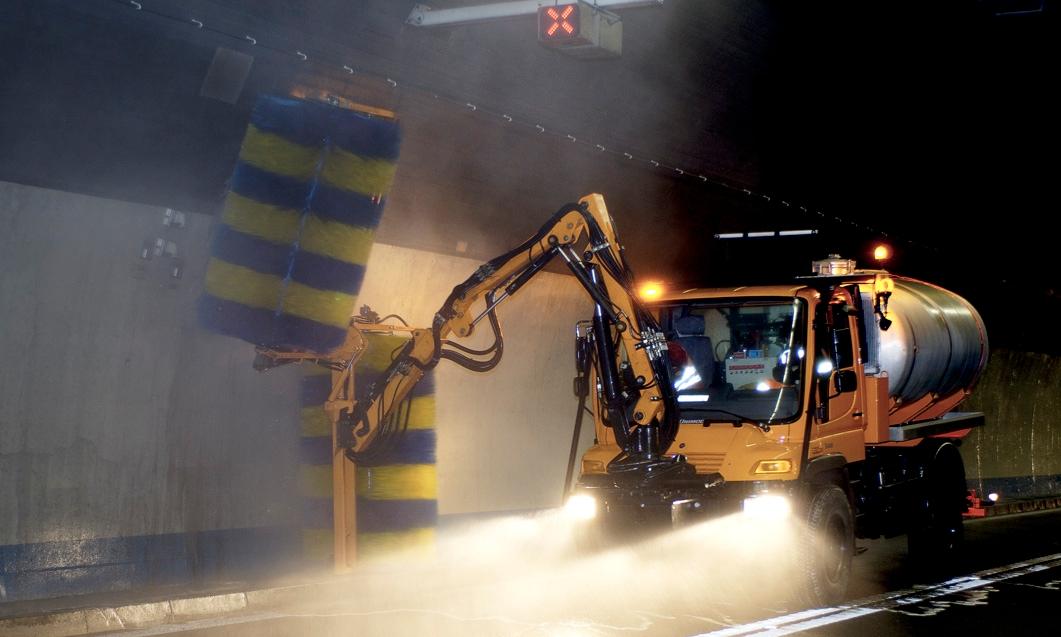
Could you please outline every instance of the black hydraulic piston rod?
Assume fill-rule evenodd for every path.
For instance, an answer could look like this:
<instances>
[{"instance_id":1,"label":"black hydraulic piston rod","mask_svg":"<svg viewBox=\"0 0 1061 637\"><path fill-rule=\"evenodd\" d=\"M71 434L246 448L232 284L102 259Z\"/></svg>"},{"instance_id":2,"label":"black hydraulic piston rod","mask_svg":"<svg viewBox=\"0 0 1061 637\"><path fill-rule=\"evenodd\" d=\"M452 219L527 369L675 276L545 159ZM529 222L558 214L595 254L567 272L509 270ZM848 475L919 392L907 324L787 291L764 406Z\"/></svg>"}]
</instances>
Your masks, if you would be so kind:
<instances>
[{"instance_id":1,"label":"black hydraulic piston rod","mask_svg":"<svg viewBox=\"0 0 1061 637\"><path fill-rule=\"evenodd\" d=\"M593 299L599 311L603 310L619 331L624 331L627 326L618 316L612 308L612 304L596 273L595 266L591 264L582 262L572 248L566 245L558 245L555 236L550 236L549 241L553 248L558 251L565 260L569 268Z\"/></svg>"},{"instance_id":2,"label":"black hydraulic piston rod","mask_svg":"<svg viewBox=\"0 0 1061 637\"><path fill-rule=\"evenodd\" d=\"M563 493L564 499L570 494L581 436L583 417L586 410L586 404L590 389L590 377L589 373L591 356L589 335L579 335L576 328L576 368L577 376L574 383L575 393L578 399L578 404L572 437Z\"/></svg>"},{"instance_id":3,"label":"black hydraulic piston rod","mask_svg":"<svg viewBox=\"0 0 1061 637\"><path fill-rule=\"evenodd\" d=\"M597 354L598 366L607 414L607 422L614 430L618 444L625 449L627 444L630 425L626 414L625 401L619 386L615 347L611 335L612 314L607 306L597 303L594 310L593 323L593 338ZM599 274L595 266L588 264L584 267L592 284L599 284Z\"/></svg>"},{"instance_id":4,"label":"black hydraulic piston rod","mask_svg":"<svg viewBox=\"0 0 1061 637\"><path fill-rule=\"evenodd\" d=\"M536 260L530 263L528 267L515 277L504 289L507 296L512 296L517 291L549 263L555 254L555 248L546 252Z\"/></svg>"}]
</instances>

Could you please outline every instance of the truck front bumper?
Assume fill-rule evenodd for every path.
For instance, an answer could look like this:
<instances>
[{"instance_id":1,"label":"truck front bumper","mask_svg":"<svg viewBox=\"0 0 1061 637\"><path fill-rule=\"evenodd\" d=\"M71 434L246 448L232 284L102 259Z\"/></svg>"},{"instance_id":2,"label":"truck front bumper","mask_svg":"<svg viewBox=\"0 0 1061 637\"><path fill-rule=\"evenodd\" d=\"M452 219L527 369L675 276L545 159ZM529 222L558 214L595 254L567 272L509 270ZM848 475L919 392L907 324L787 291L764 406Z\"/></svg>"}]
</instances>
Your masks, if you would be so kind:
<instances>
[{"instance_id":1,"label":"truck front bumper","mask_svg":"<svg viewBox=\"0 0 1061 637\"><path fill-rule=\"evenodd\" d=\"M582 521L587 532L592 532L595 541L609 543L636 540L707 520L741 512L746 499L765 493L789 495L790 487L780 482L725 482L719 474L700 474L692 478L675 481L653 481L631 482L620 481L607 474L583 475L576 487L575 495L592 497L595 503L594 515Z\"/></svg>"}]
</instances>

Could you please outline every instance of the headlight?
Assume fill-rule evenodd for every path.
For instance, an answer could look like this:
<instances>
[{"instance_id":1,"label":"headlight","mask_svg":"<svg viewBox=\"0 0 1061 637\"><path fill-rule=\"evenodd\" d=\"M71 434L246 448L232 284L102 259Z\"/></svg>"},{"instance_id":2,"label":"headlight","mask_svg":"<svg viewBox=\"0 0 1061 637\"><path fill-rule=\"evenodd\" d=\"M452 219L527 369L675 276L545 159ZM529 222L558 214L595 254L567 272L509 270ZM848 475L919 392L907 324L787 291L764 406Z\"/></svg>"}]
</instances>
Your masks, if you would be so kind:
<instances>
[{"instance_id":1,"label":"headlight","mask_svg":"<svg viewBox=\"0 0 1061 637\"><path fill-rule=\"evenodd\" d=\"M768 518L779 518L786 517L791 511L791 502L787 496L776 494L760 494L743 499L743 510L745 514Z\"/></svg>"},{"instance_id":2,"label":"headlight","mask_svg":"<svg viewBox=\"0 0 1061 637\"><path fill-rule=\"evenodd\" d=\"M580 520L589 520L594 518L597 513L597 502L595 498L586 494L576 494L569 497L564 508L566 513L571 519Z\"/></svg>"}]
</instances>

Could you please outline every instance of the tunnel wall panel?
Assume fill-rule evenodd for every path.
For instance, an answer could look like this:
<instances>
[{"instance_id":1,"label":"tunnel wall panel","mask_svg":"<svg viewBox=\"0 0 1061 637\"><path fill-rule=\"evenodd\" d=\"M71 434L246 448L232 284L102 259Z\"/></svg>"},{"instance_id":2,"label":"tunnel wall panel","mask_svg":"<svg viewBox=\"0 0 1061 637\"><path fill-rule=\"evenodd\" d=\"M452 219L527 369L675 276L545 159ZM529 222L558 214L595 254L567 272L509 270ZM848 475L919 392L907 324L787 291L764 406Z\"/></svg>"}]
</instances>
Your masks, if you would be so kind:
<instances>
[{"instance_id":1,"label":"tunnel wall panel","mask_svg":"<svg viewBox=\"0 0 1061 637\"><path fill-rule=\"evenodd\" d=\"M251 370L252 353L247 344L207 332L195 325L195 306L201 287L212 217L187 212L184 228L163 226L164 209L0 182L0 349L6 362L0 369L0 566L0 595L9 598L96 590L100 585L119 586L240 572L238 546L264 548L258 538L269 537L269 556L288 556L297 545L281 546L299 519L297 494L291 478L298 462L297 370L281 369L265 376ZM176 253L140 258L160 238ZM191 547L175 551L172 542Z\"/></svg>"},{"instance_id":2,"label":"tunnel wall panel","mask_svg":"<svg viewBox=\"0 0 1061 637\"><path fill-rule=\"evenodd\" d=\"M965 410L984 411L986 420L985 426L974 430L964 441L961 449L970 486L985 494L996 491L1006 498L1061 494L1061 357L995 348L984 374L969 400L961 408Z\"/></svg>"},{"instance_id":3,"label":"tunnel wall panel","mask_svg":"<svg viewBox=\"0 0 1061 637\"><path fill-rule=\"evenodd\" d=\"M482 375L444 361L435 370L435 402L438 443L438 507L442 516L494 511L530 510L559 505L577 405L571 386L574 373L574 322L590 315L591 305L573 277L543 271L514 297L498 306L498 314L505 339L504 359L496 369ZM398 313L413 325L428 325L452 288L472 274L481 262L376 243L359 299L381 314ZM492 340L485 320L464 344L482 348ZM592 439L592 427L585 422L581 446L587 447Z\"/></svg>"},{"instance_id":4,"label":"tunnel wall panel","mask_svg":"<svg viewBox=\"0 0 1061 637\"><path fill-rule=\"evenodd\" d=\"M196 303L205 273L212 217L189 213L184 229L162 226L164 209L0 182L0 349L7 363L0 367L0 599L19 599L155 584L197 582L213 576L237 578L284 568L303 554L304 530L332 516L326 497L310 503L300 490L299 467L304 460L321 465L321 446L310 439L326 437L331 430L322 409L301 405L302 370L292 365L261 374L252 370L249 344L203 330L196 321ZM443 362L435 376L439 514L446 515L537 509L558 504L576 404L570 389L573 366L572 324L590 309L572 278L545 272L499 309L506 336L506 360L490 374L476 374ZM383 312L396 311L415 324L426 325L453 286L473 272L480 262L376 243L367 270L362 301ZM178 255L140 259L141 248L159 238L174 242ZM400 512L417 529L425 517L420 509ZM586 426L583 445L593 437ZM182 278L170 276L179 264Z\"/></svg>"}]
</instances>

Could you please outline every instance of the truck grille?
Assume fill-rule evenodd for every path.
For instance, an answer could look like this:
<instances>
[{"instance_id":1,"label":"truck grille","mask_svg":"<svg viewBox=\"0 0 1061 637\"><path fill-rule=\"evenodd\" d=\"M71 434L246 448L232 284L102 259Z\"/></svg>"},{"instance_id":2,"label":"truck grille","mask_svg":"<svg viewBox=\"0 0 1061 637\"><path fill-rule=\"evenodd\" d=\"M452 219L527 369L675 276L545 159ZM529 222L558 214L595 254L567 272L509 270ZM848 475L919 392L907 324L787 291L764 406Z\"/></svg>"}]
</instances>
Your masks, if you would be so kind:
<instances>
[{"instance_id":1,"label":"truck grille","mask_svg":"<svg viewBox=\"0 0 1061 637\"><path fill-rule=\"evenodd\" d=\"M698 473L713 473L719 471L725 458L725 453L692 452L690 453L685 453L688 462L693 465Z\"/></svg>"}]
</instances>

